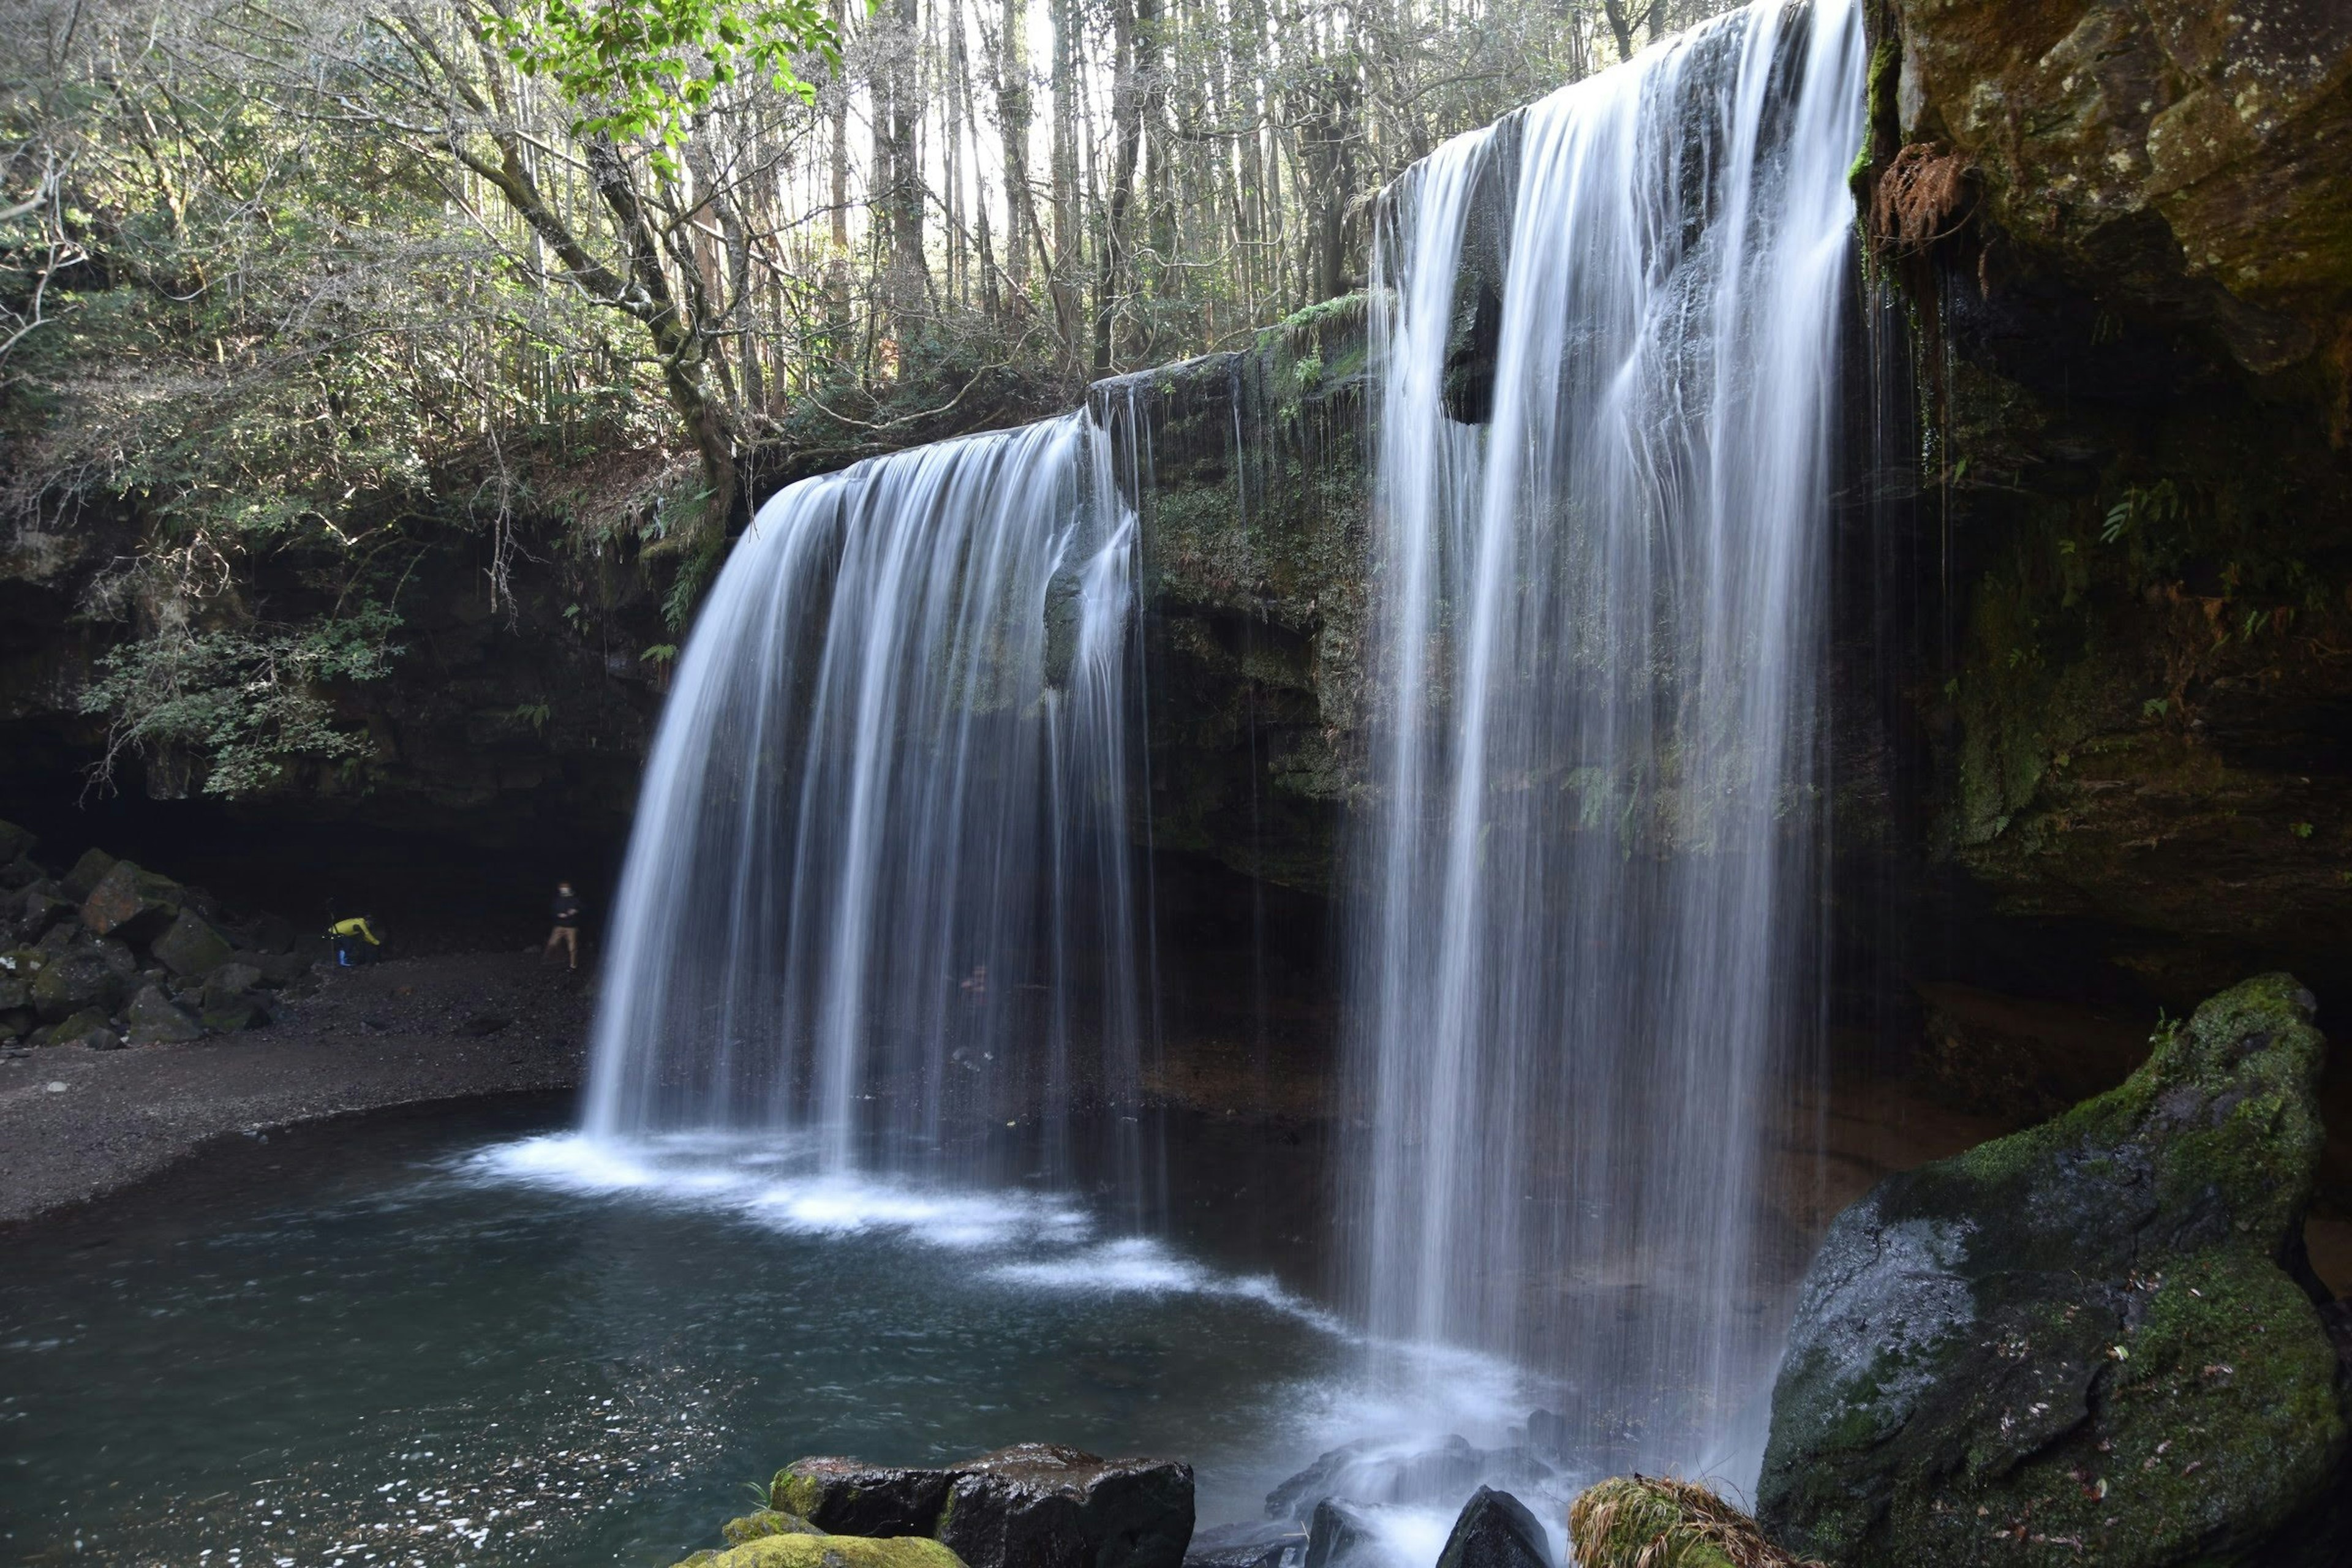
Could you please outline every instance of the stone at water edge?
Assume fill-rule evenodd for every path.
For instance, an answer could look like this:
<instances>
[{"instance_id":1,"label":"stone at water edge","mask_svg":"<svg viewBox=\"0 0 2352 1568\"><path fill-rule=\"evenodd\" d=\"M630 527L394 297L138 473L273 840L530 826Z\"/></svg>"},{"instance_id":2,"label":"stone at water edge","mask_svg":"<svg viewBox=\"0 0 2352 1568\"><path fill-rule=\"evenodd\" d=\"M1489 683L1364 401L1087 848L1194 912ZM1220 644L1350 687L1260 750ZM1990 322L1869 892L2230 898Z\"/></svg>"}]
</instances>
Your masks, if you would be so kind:
<instances>
[{"instance_id":1,"label":"stone at water edge","mask_svg":"<svg viewBox=\"0 0 2352 1568\"><path fill-rule=\"evenodd\" d=\"M1480 1450L1457 1433L1433 1446L1409 1449L1389 1440L1360 1439L1328 1451L1266 1494L1266 1517L1306 1524L1320 1500L1335 1497L1360 1505L1394 1504L1445 1506L1481 1482L1498 1482L1506 1486L1539 1487L1555 1474L1527 1446Z\"/></svg>"},{"instance_id":2,"label":"stone at water edge","mask_svg":"<svg viewBox=\"0 0 2352 1568\"><path fill-rule=\"evenodd\" d=\"M1344 1568L1352 1562L1370 1560L1375 1545L1375 1538L1362 1512L1349 1503L1328 1498L1319 1500L1311 1511L1304 1568Z\"/></svg>"},{"instance_id":3,"label":"stone at water edge","mask_svg":"<svg viewBox=\"0 0 2352 1568\"><path fill-rule=\"evenodd\" d=\"M803 1458L779 1471L771 1485L771 1507L804 1518L822 1530L877 1536L930 1535L949 1544L972 1568L1180 1568L1192 1529L1192 1479L1190 1467L1175 1461L1143 1459L1106 1460L1073 1448L1030 1443L1002 1449L961 1464L937 1469L874 1466L846 1458Z\"/></svg>"},{"instance_id":4,"label":"stone at water edge","mask_svg":"<svg viewBox=\"0 0 2352 1568\"><path fill-rule=\"evenodd\" d=\"M1576 1498L1568 1515L1571 1562L1579 1568L1820 1568L1819 1564L1803 1563L1767 1542L1755 1521L1704 1487L1674 1479L1636 1476L1615 1477L1592 1485Z\"/></svg>"},{"instance_id":5,"label":"stone at water edge","mask_svg":"<svg viewBox=\"0 0 2352 1568\"><path fill-rule=\"evenodd\" d=\"M1465 1503L1437 1561L1437 1568L1551 1568L1549 1542L1542 1527L1530 1511L1512 1494L1481 1486Z\"/></svg>"},{"instance_id":6,"label":"stone at water edge","mask_svg":"<svg viewBox=\"0 0 2352 1568\"><path fill-rule=\"evenodd\" d=\"M2347 1377L2319 1314L2299 1241L2323 1135L2314 1093L2325 1052L2309 994L2283 973L2234 986L2158 1034L2150 1058L2127 1082L2052 1121L1885 1181L1835 1220L1803 1285L1775 1394L1758 1514L1772 1539L1853 1568L2011 1561L2037 1537L2116 1568L2278 1561L2326 1526L2313 1511L2347 1495Z\"/></svg>"},{"instance_id":7,"label":"stone at water edge","mask_svg":"<svg viewBox=\"0 0 2352 1568\"><path fill-rule=\"evenodd\" d=\"M969 1568L953 1552L940 1542L923 1537L868 1538L812 1532L773 1534L758 1537L723 1551L698 1552L677 1564L676 1568Z\"/></svg>"},{"instance_id":8,"label":"stone at water edge","mask_svg":"<svg viewBox=\"0 0 2352 1568\"><path fill-rule=\"evenodd\" d=\"M951 1477L940 1470L870 1465L846 1458L814 1457L797 1459L775 1474L770 1488L770 1509L804 1519L826 1532L856 1535L893 1536L933 1534L947 1498Z\"/></svg>"}]
</instances>

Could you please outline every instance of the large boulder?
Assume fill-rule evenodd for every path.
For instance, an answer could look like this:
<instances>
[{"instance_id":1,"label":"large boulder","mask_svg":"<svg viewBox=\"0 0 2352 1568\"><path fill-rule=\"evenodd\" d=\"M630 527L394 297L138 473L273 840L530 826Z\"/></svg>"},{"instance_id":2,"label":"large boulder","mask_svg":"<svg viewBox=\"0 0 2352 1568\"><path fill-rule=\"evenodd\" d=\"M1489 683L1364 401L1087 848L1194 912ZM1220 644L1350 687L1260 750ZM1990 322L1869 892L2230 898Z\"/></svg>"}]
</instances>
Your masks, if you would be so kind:
<instances>
[{"instance_id":1,"label":"large boulder","mask_svg":"<svg viewBox=\"0 0 2352 1568\"><path fill-rule=\"evenodd\" d=\"M1545 1531L1531 1511L1512 1494L1481 1486L1463 1507L1438 1559L1437 1568L1552 1568L1549 1547Z\"/></svg>"},{"instance_id":2,"label":"large boulder","mask_svg":"<svg viewBox=\"0 0 2352 1568\"><path fill-rule=\"evenodd\" d=\"M13 862L28 855L37 843L37 836L27 829L10 822L0 820L0 862Z\"/></svg>"},{"instance_id":3,"label":"large boulder","mask_svg":"<svg viewBox=\"0 0 2352 1568\"><path fill-rule=\"evenodd\" d=\"M1172 1460L1108 1459L1055 1445L1026 1444L1002 1449L953 1467L936 1469L878 1467L842 1458L803 1458L777 1473L771 1485L771 1505L829 1531L879 1536L932 1535L973 1568L1180 1568L1192 1531L1192 1481L1191 1467Z\"/></svg>"},{"instance_id":4,"label":"large boulder","mask_svg":"<svg viewBox=\"0 0 2352 1568\"><path fill-rule=\"evenodd\" d=\"M203 1037L204 1027L172 1002L161 987L151 984L141 989L125 1010L129 1044L135 1046L187 1042Z\"/></svg>"},{"instance_id":5,"label":"large boulder","mask_svg":"<svg viewBox=\"0 0 2352 1568\"><path fill-rule=\"evenodd\" d=\"M128 997L130 988L124 976L105 953L92 947L72 949L47 960L34 976L29 988L33 1005L44 1019L55 1022L86 1009L94 1009L103 1016L113 1014Z\"/></svg>"},{"instance_id":6,"label":"large boulder","mask_svg":"<svg viewBox=\"0 0 2352 1568\"><path fill-rule=\"evenodd\" d=\"M150 944L150 952L175 976L202 975L231 961L234 950L227 937L192 908L183 908L169 927Z\"/></svg>"},{"instance_id":7,"label":"large boulder","mask_svg":"<svg viewBox=\"0 0 2352 1568\"><path fill-rule=\"evenodd\" d=\"M1308 1533L1304 1557L1304 1568L1344 1568L1367 1563L1377 1554L1377 1536L1361 1510L1341 1500L1326 1498L1316 1504L1308 1518Z\"/></svg>"},{"instance_id":8,"label":"large boulder","mask_svg":"<svg viewBox=\"0 0 2352 1568\"><path fill-rule=\"evenodd\" d=\"M119 1048L122 1043L121 1037L115 1033L104 1014L95 1009L83 1009L36 1036L37 1044L49 1047L74 1045L102 1050Z\"/></svg>"},{"instance_id":9,"label":"large boulder","mask_svg":"<svg viewBox=\"0 0 2352 1568\"><path fill-rule=\"evenodd\" d=\"M2149 1058L2126 1082L2053 1121L1884 1182L1836 1220L1803 1284L1775 1394L1758 1515L1774 1540L1850 1567L2024 1561L2017 1549L2039 1542L2119 1568L2278 1560L2273 1547L2327 1527L2315 1512L2347 1493L2347 1378L2315 1303L2326 1296L2302 1256L2301 1228L2323 1137L2314 1094L2325 1052L2310 995L2284 973L2245 982L2158 1032Z\"/></svg>"},{"instance_id":10,"label":"large boulder","mask_svg":"<svg viewBox=\"0 0 2352 1568\"><path fill-rule=\"evenodd\" d=\"M61 879L65 897L77 905L85 900L116 864L114 858L93 847L83 853Z\"/></svg>"},{"instance_id":11,"label":"large boulder","mask_svg":"<svg viewBox=\"0 0 2352 1568\"><path fill-rule=\"evenodd\" d=\"M1755 1521L1706 1488L1686 1481L1638 1476L1613 1477L1585 1489L1571 1505L1568 1519L1572 1562L1581 1568L1811 1568L1766 1541Z\"/></svg>"},{"instance_id":12,"label":"large boulder","mask_svg":"<svg viewBox=\"0 0 2352 1568\"><path fill-rule=\"evenodd\" d=\"M128 860L117 860L82 901L79 911L83 923L91 932L133 943L145 942L168 929L184 903L184 890L173 879L147 871Z\"/></svg>"}]
</instances>

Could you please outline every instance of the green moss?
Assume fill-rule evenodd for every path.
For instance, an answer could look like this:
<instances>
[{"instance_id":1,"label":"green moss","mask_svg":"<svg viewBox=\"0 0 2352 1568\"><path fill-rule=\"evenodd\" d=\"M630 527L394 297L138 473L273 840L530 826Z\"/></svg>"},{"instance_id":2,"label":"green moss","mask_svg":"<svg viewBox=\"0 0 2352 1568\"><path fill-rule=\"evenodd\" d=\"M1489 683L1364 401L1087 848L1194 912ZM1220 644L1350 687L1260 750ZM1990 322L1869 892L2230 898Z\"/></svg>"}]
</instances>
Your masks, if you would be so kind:
<instances>
[{"instance_id":1,"label":"green moss","mask_svg":"<svg viewBox=\"0 0 2352 1568\"><path fill-rule=\"evenodd\" d=\"M922 1537L874 1538L803 1533L761 1536L716 1554L699 1554L686 1561L708 1568L965 1568L961 1558L940 1542Z\"/></svg>"},{"instance_id":2,"label":"green moss","mask_svg":"<svg viewBox=\"0 0 2352 1568\"><path fill-rule=\"evenodd\" d=\"M820 1478L800 1474L788 1468L776 1472L770 1486L770 1510L804 1519L815 1513L824 1499L824 1485Z\"/></svg>"},{"instance_id":3,"label":"green moss","mask_svg":"<svg viewBox=\"0 0 2352 1568\"><path fill-rule=\"evenodd\" d=\"M801 1516L771 1509L758 1510L751 1514L730 1521L722 1530L722 1536L731 1545L740 1545L754 1540L774 1535L823 1533Z\"/></svg>"}]
</instances>

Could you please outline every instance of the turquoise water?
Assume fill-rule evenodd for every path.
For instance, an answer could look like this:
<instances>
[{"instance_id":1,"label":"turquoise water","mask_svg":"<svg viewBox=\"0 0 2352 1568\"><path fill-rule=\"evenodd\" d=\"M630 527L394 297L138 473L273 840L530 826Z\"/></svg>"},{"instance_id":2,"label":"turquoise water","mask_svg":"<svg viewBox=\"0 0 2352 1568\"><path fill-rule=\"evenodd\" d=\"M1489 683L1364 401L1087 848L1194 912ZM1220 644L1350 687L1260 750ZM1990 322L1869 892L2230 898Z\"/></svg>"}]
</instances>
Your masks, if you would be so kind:
<instances>
[{"instance_id":1,"label":"turquoise water","mask_svg":"<svg viewBox=\"0 0 2352 1568\"><path fill-rule=\"evenodd\" d=\"M955 1196L808 1178L796 1151L772 1146L593 1146L557 1131L570 1106L538 1104L337 1123L234 1144L91 1212L0 1238L0 1559L198 1565L666 1563L714 1541L717 1524L749 1503L746 1485L803 1453L847 1453L889 1462L941 1461L1021 1439L1185 1457L1199 1469L1202 1521L1253 1516L1266 1489L1329 1445L1394 1419L1348 1381L1357 1347L1315 1301L1322 1263L1303 1240L1324 1179L1316 1142L1206 1122L1171 1129L1172 1215L1161 1238L1118 1238L1078 1203L1023 1191ZM1474 1377L1456 1383L1465 1411L1487 1399ZM1424 1410L1411 1426L1464 1423Z\"/></svg>"}]
</instances>

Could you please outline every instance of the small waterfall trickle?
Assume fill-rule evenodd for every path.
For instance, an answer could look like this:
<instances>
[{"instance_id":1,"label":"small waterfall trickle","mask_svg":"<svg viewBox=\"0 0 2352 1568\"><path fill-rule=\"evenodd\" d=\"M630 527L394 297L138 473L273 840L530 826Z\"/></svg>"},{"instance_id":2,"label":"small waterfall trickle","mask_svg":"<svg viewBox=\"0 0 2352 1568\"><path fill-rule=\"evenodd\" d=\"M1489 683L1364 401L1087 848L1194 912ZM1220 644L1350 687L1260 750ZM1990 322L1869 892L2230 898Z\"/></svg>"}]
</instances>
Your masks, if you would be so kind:
<instances>
[{"instance_id":1,"label":"small waterfall trickle","mask_svg":"<svg viewBox=\"0 0 2352 1568\"><path fill-rule=\"evenodd\" d=\"M684 652L642 787L596 1026L584 1131L593 1138L745 1132L788 1139L815 1171L952 1180L1091 1174L1131 1193L1139 1181L1131 1106L1139 1094L1139 936L1128 834L1135 519L1118 490L1107 436L1085 414L927 447L793 485L763 505L714 586Z\"/></svg>"},{"instance_id":2,"label":"small waterfall trickle","mask_svg":"<svg viewBox=\"0 0 2352 1568\"><path fill-rule=\"evenodd\" d=\"M1598 1467L1689 1469L1716 1458L1738 1406L1756 1392L1775 1348L1774 1120L1819 1040L1822 805L1819 756L1828 506L1841 323L1853 268L1846 170L1863 130L1864 41L1852 0L1761 0L1437 152L1402 179L1386 207L1374 269L1378 476L1370 799L1354 847L1349 1026L1361 1114L1353 1169L1356 1284L1375 1341L1496 1351L1552 1382L1569 1452Z\"/></svg>"}]
</instances>

